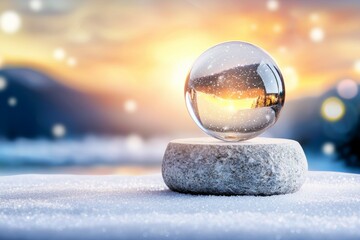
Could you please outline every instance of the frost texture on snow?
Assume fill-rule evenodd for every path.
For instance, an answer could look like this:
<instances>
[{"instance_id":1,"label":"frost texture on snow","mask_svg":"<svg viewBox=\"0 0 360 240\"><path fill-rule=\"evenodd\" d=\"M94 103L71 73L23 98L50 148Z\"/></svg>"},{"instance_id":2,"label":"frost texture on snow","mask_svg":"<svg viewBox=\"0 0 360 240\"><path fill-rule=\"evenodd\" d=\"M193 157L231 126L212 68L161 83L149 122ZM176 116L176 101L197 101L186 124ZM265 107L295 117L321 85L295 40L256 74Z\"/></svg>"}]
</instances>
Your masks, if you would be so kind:
<instances>
[{"instance_id":1,"label":"frost texture on snow","mask_svg":"<svg viewBox=\"0 0 360 240\"><path fill-rule=\"evenodd\" d=\"M115 176L30 175L0 177L0 239L12 238L17 239L65 239L137 239L141 238L156 239L223 239L228 238L263 239L360 239L360 175L325 172L310 172L301 190L293 194L264 197L244 196L208 196L190 195L171 192L164 184L160 175L135 177Z\"/></svg>"}]
</instances>

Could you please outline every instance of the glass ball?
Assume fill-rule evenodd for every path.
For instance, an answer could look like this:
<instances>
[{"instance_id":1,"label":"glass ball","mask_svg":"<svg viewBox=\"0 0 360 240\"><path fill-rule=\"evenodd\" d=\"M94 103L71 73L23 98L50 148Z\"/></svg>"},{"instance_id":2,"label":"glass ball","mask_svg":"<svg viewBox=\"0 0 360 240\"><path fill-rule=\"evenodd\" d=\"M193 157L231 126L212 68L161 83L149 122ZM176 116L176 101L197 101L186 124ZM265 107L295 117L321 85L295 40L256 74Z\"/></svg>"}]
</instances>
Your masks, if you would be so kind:
<instances>
[{"instance_id":1,"label":"glass ball","mask_svg":"<svg viewBox=\"0 0 360 240\"><path fill-rule=\"evenodd\" d=\"M284 104L285 96L285 91L283 77L278 67L272 58L262 49L254 45L245 42L237 41L232 41L219 44L207 50L196 60L191 69L186 80L185 87L185 99L187 108L192 118L201 129L210 136L226 141L240 141L249 139L259 135L274 124L277 120Z\"/></svg>"}]
</instances>

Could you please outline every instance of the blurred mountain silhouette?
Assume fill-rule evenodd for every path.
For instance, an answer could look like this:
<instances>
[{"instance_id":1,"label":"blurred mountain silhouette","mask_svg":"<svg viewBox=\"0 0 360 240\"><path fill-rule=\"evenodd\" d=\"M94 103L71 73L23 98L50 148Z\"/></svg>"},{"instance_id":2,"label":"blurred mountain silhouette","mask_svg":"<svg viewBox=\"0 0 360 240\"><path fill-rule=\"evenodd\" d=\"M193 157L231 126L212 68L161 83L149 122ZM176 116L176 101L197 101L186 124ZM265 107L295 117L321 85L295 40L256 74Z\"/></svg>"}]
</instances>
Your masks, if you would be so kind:
<instances>
[{"instance_id":1,"label":"blurred mountain silhouette","mask_svg":"<svg viewBox=\"0 0 360 240\"><path fill-rule=\"evenodd\" d=\"M320 114L321 103L322 103L320 98L310 97L299 99L289 101L285 101L285 104L282 110L279 118L277 122L268 132L271 136L287 138L294 139L302 143L313 142L311 141L317 142L324 139L321 128L322 120Z\"/></svg>"},{"instance_id":2,"label":"blurred mountain silhouette","mask_svg":"<svg viewBox=\"0 0 360 240\"><path fill-rule=\"evenodd\" d=\"M287 101L284 106L279 119L273 128L268 131L275 136L297 139L303 143L312 142L321 142L331 140L343 142L348 138L358 133L354 131L359 123L360 111L360 99L359 95L351 99L344 99L339 96L335 88L331 88L319 97L306 97L299 99ZM325 119L321 116L321 108L324 101L330 97L337 97L344 103L345 109L345 113L343 117L337 121L332 122Z\"/></svg>"},{"instance_id":3,"label":"blurred mountain silhouette","mask_svg":"<svg viewBox=\"0 0 360 240\"><path fill-rule=\"evenodd\" d=\"M0 68L0 77L6 78L6 88L0 91L0 137L11 139L22 137L27 138L54 138L53 128L57 123L66 127L67 137L72 137L96 134L105 135L128 134L135 131L148 136L155 134L165 129L151 129L152 132L133 123L133 119L126 116L118 109L118 102L112 100L107 102L101 101L102 97L89 95L64 85L42 73L29 68L13 67ZM346 159L349 164L355 165L360 164L360 94L350 99L344 99L339 96L335 87L318 97L306 97L290 101L286 101L277 123L264 134L268 136L288 138L297 140L305 147L315 152L320 152L324 143L331 142L336 146L339 157ZM343 117L337 121L327 121L321 114L321 108L324 101L330 97L336 97L342 100L345 107L345 112ZM9 102L11 98L16 98L16 107ZM121 124L117 121L121 119Z\"/></svg>"},{"instance_id":4,"label":"blurred mountain silhouette","mask_svg":"<svg viewBox=\"0 0 360 240\"><path fill-rule=\"evenodd\" d=\"M53 138L52 129L56 124L60 124L65 127L68 136L73 136L85 134L107 133L119 129L112 124L103 114L101 106L97 105L91 97L85 94L61 84L50 77L44 74L29 68L8 67L0 70L0 76L6 80L6 88L0 93L0 136L5 138L12 139L19 137L31 138L40 137L46 137ZM12 108L9 98L16 98L16 106Z\"/></svg>"},{"instance_id":5,"label":"blurred mountain silhouette","mask_svg":"<svg viewBox=\"0 0 360 240\"><path fill-rule=\"evenodd\" d=\"M268 132L269 136L288 138L299 141L304 147L313 152L321 152L323 144L331 142L336 148L337 157L345 160L350 165L360 165L360 94L350 99L345 99L338 95L336 88L334 86L319 97L306 97L299 99L287 101L284 106L278 121ZM325 120L321 114L322 103L330 97L335 97L339 99L343 102L345 108L344 116L336 121Z\"/></svg>"}]
</instances>

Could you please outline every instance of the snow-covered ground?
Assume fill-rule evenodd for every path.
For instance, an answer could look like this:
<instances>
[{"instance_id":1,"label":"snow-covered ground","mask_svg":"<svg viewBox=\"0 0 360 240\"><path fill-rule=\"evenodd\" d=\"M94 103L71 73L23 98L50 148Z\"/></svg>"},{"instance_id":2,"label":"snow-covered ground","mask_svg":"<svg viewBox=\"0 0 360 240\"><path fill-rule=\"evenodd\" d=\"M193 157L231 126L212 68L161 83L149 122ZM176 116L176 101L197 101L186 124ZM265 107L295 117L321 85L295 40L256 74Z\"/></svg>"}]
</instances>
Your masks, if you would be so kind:
<instances>
[{"instance_id":1,"label":"snow-covered ground","mask_svg":"<svg viewBox=\"0 0 360 240\"><path fill-rule=\"evenodd\" d=\"M360 175L325 172L309 172L308 179L300 191L293 194L264 197L244 196L200 196L175 193L167 189L159 175L134 177L114 176L33 175L24 175L0 177L0 239L137 239L141 238L154 239L227 239L231 238L252 239L360 239Z\"/></svg>"}]
</instances>

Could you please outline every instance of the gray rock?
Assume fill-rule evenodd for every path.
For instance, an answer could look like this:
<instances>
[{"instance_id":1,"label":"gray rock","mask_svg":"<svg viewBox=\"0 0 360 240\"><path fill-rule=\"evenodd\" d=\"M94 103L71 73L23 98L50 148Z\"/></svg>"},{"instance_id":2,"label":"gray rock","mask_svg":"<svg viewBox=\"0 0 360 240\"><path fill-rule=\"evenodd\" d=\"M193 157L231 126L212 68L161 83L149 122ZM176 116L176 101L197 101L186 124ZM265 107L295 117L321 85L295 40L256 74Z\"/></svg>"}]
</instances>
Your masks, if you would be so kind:
<instances>
[{"instance_id":1,"label":"gray rock","mask_svg":"<svg viewBox=\"0 0 360 240\"><path fill-rule=\"evenodd\" d=\"M171 141L168 145L164 157L162 167L162 172L163 178L166 184L171 190L179 192L197 194L232 195L268 195L292 193L298 191L304 182L307 169L307 160L302 148L298 142L286 139L266 138L257 138L242 142L225 142L211 138L196 138L194 139L182 139Z\"/></svg>"}]
</instances>

